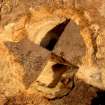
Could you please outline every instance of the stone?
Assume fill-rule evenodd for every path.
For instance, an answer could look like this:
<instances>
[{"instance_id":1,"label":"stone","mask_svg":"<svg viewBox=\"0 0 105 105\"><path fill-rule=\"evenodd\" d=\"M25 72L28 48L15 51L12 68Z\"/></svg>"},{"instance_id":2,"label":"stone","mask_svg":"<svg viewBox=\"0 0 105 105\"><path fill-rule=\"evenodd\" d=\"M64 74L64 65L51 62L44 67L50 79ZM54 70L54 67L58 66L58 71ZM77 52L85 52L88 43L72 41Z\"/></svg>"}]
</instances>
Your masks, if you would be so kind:
<instances>
[{"instance_id":1,"label":"stone","mask_svg":"<svg viewBox=\"0 0 105 105\"><path fill-rule=\"evenodd\" d=\"M80 65L82 62L82 58L85 54L86 52L86 48L84 47L86 47L83 39L81 35L80 34L80 30L78 26L71 20L70 21L66 26L62 34L61 35L61 36L58 41L53 50L53 52L57 54L58 55L63 56L63 58L64 58L74 65Z\"/></svg>"},{"instance_id":2,"label":"stone","mask_svg":"<svg viewBox=\"0 0 105 105\"><path fill-rule=\"evenodd\" d=\"M24 91L30 86L32 82L36 80L36 79L39 75L46 61L48 54L49 56L49 51L48 51L37 45L36 45L27 39L25 39L20 42L16 42L4 41L1 40L0 45L0 74L3 74L1 75L0 76L0 93L7 97L12 96L13 96L19 92L20 91Z\"/></svg>"}]
</instances>

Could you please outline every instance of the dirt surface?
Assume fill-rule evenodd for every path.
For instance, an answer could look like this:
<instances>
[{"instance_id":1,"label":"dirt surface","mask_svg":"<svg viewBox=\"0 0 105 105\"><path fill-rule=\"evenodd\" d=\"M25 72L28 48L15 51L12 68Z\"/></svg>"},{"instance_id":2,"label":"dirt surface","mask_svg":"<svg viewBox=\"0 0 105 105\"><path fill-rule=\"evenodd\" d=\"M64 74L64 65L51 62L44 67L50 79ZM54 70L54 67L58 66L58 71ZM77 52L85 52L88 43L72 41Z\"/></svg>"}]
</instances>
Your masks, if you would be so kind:
<instances>
[{"instance_id":1,"label":"dirt surface","mask_svg":"<svg viewBox=\"0 0 105 105\"><path fill-rule=\"evenodd\" d=\"M20 83L25 85L26 90L32 82L35 81L35 80L40 73L41 69L42 66L43 68L43 62L47 57L49 53L49 52L40 47L34 44L26 39L24 41L17 43L9 42L5 42L6 48L7 49L9 49L9 52L13 55L11 56L15 56L15 62L11 59L7 60L7 66L9 61L14 62L12 65L13 66L16 61L16 64L14 65L18 65L17 64L22 66L21 71L20 73L20 70L17 74L17 70L12 68L6 68L1 70L5 73L5 71L4 70L6 69L6 72L10 71L11 70L11 72L8 73L10 74L7 74L2 75L1 79L3 79L5 75L5 80L2 80L3 86L1 85L0 86L1 87L0 102L1 105L91 105L92 101L92 100L97 94L97 89L84 83L77 80L76 81L73 88L71 92L65 96L61 98L53 100L49 100L44 97L40 94L41 93L36 91L34 94L30 94L25 91L26 92L22 92L22 87L24 87L20 85ZM18 83L17 81L16 76L22 77L21 81L20 78ZM7 55L7 53L6 56L5 56L0 59L4 60ZM13 74L13 70L15 70L16 71L15 75ZM21 73L25 74L22 76L19 74ZM15 66L16 69L20 68L17 66ZM10 75L14 76L13 77L8 77ZM16 81L11 79L15 78L16 80ZM44 54L46 56L41 56ZM16 84L15 86L14 82L16 82ZM2 88L5 87L5 90ZM19 88L16 86L20 86ZM0 52L3 53L5 54L4 52ZM34 62L34 67L33 65ZM9 91L8 89L9 86ZM40 61L39 59L40 57ZM31 58L31 62L30 60ZM33 50L34 49L36 50ZM9 92L11 93L8 93Z\"/></svg>"},{"instance_id":2,"label":"dirt surface","mask_svg":"<svg viewBox=\"0 0 105 105\"><path fill-rule=\"evenodd\" d=\"M1 105L91 105L92 100L96 95L97 89L94 88L88 85L83 83L84 82L79 82L77 81L74 86L72 91L66 96L65 96L62 98L57 99L53 100L49 100L43 97L40 93L36 91L36 93L32 94L27 94L27 92L25 92L23 93L21 89L23 88L21 86L20 92L19 92L14 96L7 96L9 95L5 93L6 91L9 92L7 91L13 92L8 94L10 95L14 94L13 90L15 91L18 90L18 85L20 86L20 84L17 84L15 86L13 82L11 87L8 85L8 81L8 77L7 77L4 79L7 79L7 80L1 82L5 84L3 86L7 85L7 87L9 87L11 88L9 90L2 90L3 88L2 86L1 88L1 93L2 91L1 97ZM26 39L26 40L23 41L18 43L6 42L5 43L6 46L9 50L15 57L15 61L22 65L22 67L25 69L20 69L23 71L24 75L22 78L21 82L25 85L25 88L28 88L31 83L35 80L40 73L41 69L42 66L43 68L43 62L47 57L49 53L50 52L48 52L42 48L39 49L39 46L36 45ZM8 67L7 71L13 69L9 69ZM4 78L3 74L1 78ZM44 54L46 56L41 56ZM12 78L10 80L12 83ZM5 59L5 57L1 59ZM8 74L7 74L7 76L10 75ZM13 87L15 89L12 89L12 88ZM21 76L20 73L19 76ZM6 81L7 81L7 83L5 83ZM34 67L33 65L34 62ZM38 46L38 50L37 48ZM6 77L6 73L5 75ZM14 82L16 82L15 80ZM33 50L34 49L36 50ZM11 72L12 74L12 71Z\"/></svg>"},{"instance_id":3,"label":"dirt surface","mask_svg":"<svg viewBox=\"0 0 105 105\"><path fill-rule=\"evenodd\" d=\"M96 93L99 91L94 87L98 87L97 82L98 80L96 76L92 75L96 82L87 79L83 79L84 83L78 80L75 80L74 86L71 92L65 96L58 99L50 100L47 99L41 95L39 91L33 94L27 92L27 90L30 86L36 79L39 75L42 69L45 64L50 52L46 49L41 47L42 46L37 45L33 42L27 37L29 32L28 28L35 22L41 21L45 18L45 22L48 17L57 17L62 18L71 19L79 26L80 30L81 37L77 36L82 40L82 45L78 42L81 41L77 39L77 43L73 43L70 45L74 47L76 53L70 52L75 58L74 54L78 56L78 54L83 55L80 53L78 53L83 45L83 39L85 44L86 50L86 54L82 60L82 56L76 59L76 65L80 60L84 62L81 63L85 65L87 69L95 66L101 72L101 79L100 83L102 84L102 88L105 88L105 68L104 70L105 64L105 28L104 30L105 24L105 0L92 0L94 1L86 0L31 0L0 0L0 36L2 32L4 39L0 38L0 105L101 105L103 100L100 103L100 93ZM23 38L20 37L19 42L13 42L7 41L8 37L10 38L11 33L11 27L15 22L20 31L22 30L22 34ZM56 44L60 44L59 43L63 46L58 47L58 51L60 47L60 49L65 50L65 59L71 60L69 53L68 55L70 49L65 45L71 42L66 42L62 44L62 40ZM23 21L18 22L23 16ZM74 36L72 36L72 40L74 38L73 42L75 40ZM63 39L67 40L67 37L63 37ZM34 27L32 31L34 32ZM104 97L104 93L102 92L102 93ZM18 33L18 30L15 31ZM33 40L33 37L30 38ZM19 26L17 25L19 22ZM87 84L93 85L91 86ZM99 100L98 102L95 100Z\"/></svg>"},{"instance_id":4,"label":"dirt surface","mask_svg":"<svg viewBox=\"0 0 105 105\"><path fill-rule=\"evenodd\" d=\"M26 95L25 93L17 95L18 96L7 98L5 105L91 105L91 104L93 97L97 96L96 95L97 89L94 88L90 86L78 81L76 84L76 85L72 91L71 93L70 93L66 96L62 98L54 100L49 100L40 95L40 93L38 93L31 95Z\"/></svg>"}]
</instances>

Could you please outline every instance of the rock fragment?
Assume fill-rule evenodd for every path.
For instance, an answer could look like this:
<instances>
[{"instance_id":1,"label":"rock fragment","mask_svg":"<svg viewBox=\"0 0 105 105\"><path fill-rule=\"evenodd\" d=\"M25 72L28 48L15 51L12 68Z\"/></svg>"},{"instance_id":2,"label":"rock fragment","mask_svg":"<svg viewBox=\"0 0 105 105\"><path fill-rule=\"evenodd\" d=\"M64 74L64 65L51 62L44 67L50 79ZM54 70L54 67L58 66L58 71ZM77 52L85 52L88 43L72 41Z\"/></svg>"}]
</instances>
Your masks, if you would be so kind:
<instances>
[{"instance_id":1,"label":"rock fragment","mask_svg":"<svg viewBox=\"0 0 105 105\"><path fill-rule=\"evenodd\" d=\"M71 20L70 21L65 28L64 31L58 41L54 48L53 52L57 54L58 55L60 55L71 63L75 65L78 65L82 63L82 57L85 55L86 49L84 41L81 35L80 34L80 30L78 26Z\"/></svg>"}]
</instances>

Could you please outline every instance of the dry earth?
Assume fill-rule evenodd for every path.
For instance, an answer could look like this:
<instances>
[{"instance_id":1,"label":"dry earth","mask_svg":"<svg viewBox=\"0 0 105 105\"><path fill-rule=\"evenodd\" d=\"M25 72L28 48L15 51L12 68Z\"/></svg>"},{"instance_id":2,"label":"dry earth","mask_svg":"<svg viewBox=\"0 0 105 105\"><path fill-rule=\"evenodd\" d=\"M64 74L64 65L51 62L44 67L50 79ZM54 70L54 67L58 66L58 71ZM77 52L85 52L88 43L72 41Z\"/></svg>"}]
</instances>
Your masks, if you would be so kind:
<instances>
[{"instance_id":1,"label":"dry earth","mask_svg":"<svg viewBox=\"0 0 105 105\"><path fill-rule=\"evenodd\" d=\"M101 103L103 102L98 101L98 96L96 95L102 94L103 96L104 92L98 93L98 89L105 90L105 34L105 28L104 30L105 24L105 0L44 0L0 0L0 105L95 105L105 105ZM43 81L46 82L44 85L49 84L54 87L55 82L61 83L61 87L59 88L54 88L54 90L51 89L51 93L54 93L54 96L56 96L56 89L61 93L63 89L68 89L69 84L66 80L62 82L63 76L60 75L65 72L59 72L51 71L51 74L54 73L53 75L58 74L55 78L52 76L45 75L41 77L42 79L37 79L44 69L46 72L47 63L50 65L48 70L50 70L52 66L52 59L51 61L51 65L48 63L50 62L49 57L52 51L54 53L59 57L53 60L54 65L56 61L57 64L63 64L63 67L68 66L79 68L75 72L74 68L69 70L69 74L72 74L72 70L75 74L72 78L69 76L70 81L68 82L73 82L72 86L67 93L62 97L56 97L56 99L50 100L46 98L43 92L39 92L34 88L36 81L41 82ZM76 29L72 25L68 26L71 21L78 27L79 31L78 33ZM48 43L52 38L55 45L50 44ZM63 88L61 88L63 82L65 84ZM47 83L44 79L47 78ZM71 33L71 36L67 33ZM47 90L49 88L43 88ZM65 60L60 59L58 58L62 58ZM53 85L49 83L54 83ZM77 35L76 37L73 35ZM57 43L54 42L56 40ZM58 76L60 78L56 78ZM66 78L68 80L67 75Z\"/></svg>"}]
</instances>

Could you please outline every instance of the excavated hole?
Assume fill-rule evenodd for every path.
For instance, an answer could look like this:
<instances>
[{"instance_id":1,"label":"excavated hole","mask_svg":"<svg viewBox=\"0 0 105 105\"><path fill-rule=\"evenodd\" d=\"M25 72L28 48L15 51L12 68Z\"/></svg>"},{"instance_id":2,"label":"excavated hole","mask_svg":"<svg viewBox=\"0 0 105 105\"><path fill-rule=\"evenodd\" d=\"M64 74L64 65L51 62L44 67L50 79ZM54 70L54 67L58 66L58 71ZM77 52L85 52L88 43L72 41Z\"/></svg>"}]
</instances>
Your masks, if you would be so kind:
<instances>
[{"instance_id":1,"label":"excavated hole","mask_svg":"<svg viewBox=\"0 0 105 105\"><path fill-rule=\"evenodd\" d=\"M42 40L40 44L41 46L49 50L53 50L54 47L58 40L65 28L69 21L70 20L66 20L66 21L60 24L59 24L47 33L46 35Z\"/></svg>"},{"instance_id":2,"label":"excavated hole","mask_svg":"<svg viewBox=\"0 0 105 105\"><path fill-rule=\"evenodd\" d=\"M105 92L101 91L99 91L98 93L97 91L97 96L92 100L92 104L90 105L105 105Z\"/></svg>"}]
</instances>

